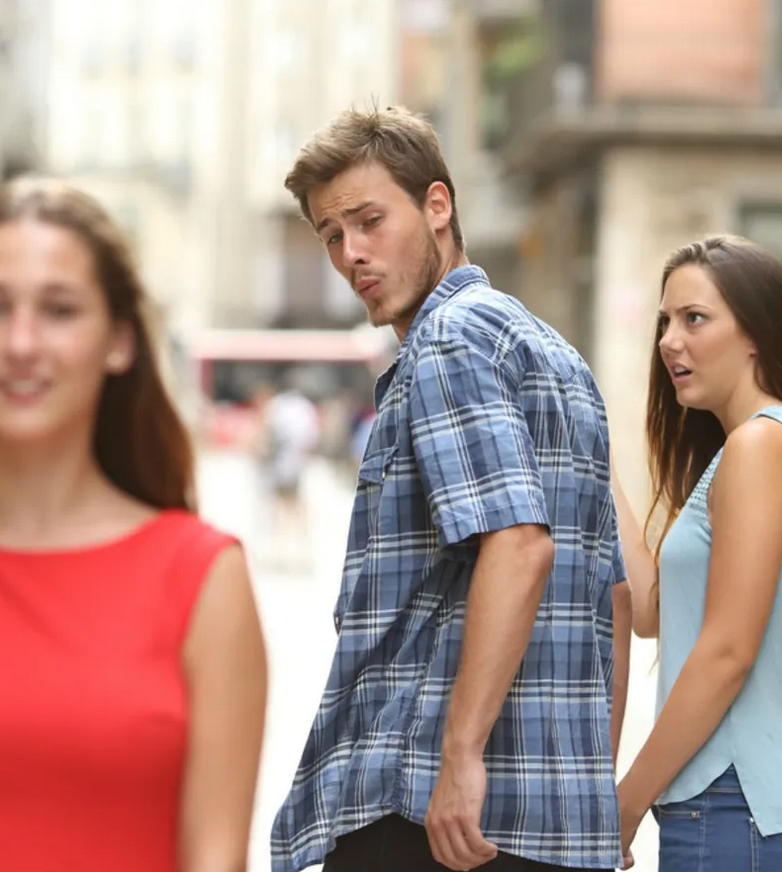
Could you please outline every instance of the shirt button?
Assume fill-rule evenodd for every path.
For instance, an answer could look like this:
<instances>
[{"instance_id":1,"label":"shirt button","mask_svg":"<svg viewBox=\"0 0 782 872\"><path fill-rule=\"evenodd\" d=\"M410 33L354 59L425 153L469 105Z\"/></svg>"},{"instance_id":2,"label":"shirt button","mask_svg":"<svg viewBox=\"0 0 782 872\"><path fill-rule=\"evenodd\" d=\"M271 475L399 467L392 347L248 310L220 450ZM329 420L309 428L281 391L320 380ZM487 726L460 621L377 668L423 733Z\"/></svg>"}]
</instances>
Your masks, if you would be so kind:
<instances>
[{"instance_id":1,"label":"shirt button","mask_svg":"<svg viewBox=\"0 0 782 872\"><path fill-rule=\"evenodd\" d=\"M340 617L339 616L335 616L334 621L335 628L337 632L339 632L341 625L342 622Z\"/></svg>"}]
</instances>

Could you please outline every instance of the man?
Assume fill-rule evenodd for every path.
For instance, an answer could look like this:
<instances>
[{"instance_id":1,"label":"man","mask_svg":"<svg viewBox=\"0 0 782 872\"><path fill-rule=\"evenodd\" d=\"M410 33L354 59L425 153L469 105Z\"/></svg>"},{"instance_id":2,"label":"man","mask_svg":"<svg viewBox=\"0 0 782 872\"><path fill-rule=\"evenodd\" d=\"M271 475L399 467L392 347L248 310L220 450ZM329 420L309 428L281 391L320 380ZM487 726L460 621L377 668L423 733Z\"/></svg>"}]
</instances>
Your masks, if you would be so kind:
<instances>
[{"instance_id":1,"label":"man","mask_svg":"<svg viewBox=\"0 0 782 872\"><path fill-rule=\"evenodd\" d=\"M567 343L514 299L492 289L483 271L467 262L450 177L431 125L400 108L380 112L346 111L305 145L286 181L338 270L361 298L374 325L392 325L401 342L397 360L376 386L377 416L359 473L341 593L335 610L338 644L328 684L290 794L277 817L272 834L273 870L291 872L325 860L324 872L425 872L437 869L540 870L621 866L612 741L618 742L625 693L629 640L629 601L610 490L608 438L603 404L587 366ZM623 628L617 631L618 667L613 675L612 599L621 604ZM612 680L618 691L611 720Z\"/></svg>"}]
</instances>

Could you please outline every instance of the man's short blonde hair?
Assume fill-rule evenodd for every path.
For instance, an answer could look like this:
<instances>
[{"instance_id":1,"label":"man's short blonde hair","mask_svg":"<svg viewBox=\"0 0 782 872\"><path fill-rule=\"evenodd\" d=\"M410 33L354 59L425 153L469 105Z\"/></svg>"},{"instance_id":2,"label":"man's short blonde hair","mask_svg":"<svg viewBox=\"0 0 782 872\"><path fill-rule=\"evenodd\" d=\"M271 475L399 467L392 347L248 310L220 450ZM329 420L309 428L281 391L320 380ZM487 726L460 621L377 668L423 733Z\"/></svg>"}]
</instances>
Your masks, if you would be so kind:
<instances>
[{"instance_id":1,"label":"man's short blonde hair","mask_svg":"<svg viewBox=\"0 0 782 872\"><path fill-rule=\"evenodd\" d=\"M346 170L361 163L376 162L384 166L396 183L422 208L432 182L445 183L451 197L452 213L450 224L454 241L459 250L464 250L464 241L457 214L454 187L435 130L428 121L402 107L390 107L385 110L360 111L351 109L342 112L326 127L318 131L300 151L293 167L286 177L285 186L296 198L303 214L310 223L314 223L307 197L313 187L327 183Z\"/></svg>"}]
</instances>

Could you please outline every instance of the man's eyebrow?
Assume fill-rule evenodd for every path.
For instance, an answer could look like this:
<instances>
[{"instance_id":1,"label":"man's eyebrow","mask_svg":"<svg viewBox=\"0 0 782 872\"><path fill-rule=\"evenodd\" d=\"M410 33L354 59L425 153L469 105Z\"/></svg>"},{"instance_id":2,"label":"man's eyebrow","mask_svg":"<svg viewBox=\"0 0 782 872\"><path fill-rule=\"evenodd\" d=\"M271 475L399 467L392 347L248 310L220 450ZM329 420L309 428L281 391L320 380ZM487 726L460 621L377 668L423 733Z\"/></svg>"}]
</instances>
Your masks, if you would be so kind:
<instances>
[{"instance_id":1,"label":"man's eyebrow","mask_svg":"<svg viewBox=\"0 0 782 872\"><path fill-rule=\"evenodd\" d=\"M373 201L366 201L353 207L342 210L339 214L344 217L354 215L373 205ZM317 224L316 232L319 233L333 220L331 217L326 217Z\"/></svg>"}]
</instances>

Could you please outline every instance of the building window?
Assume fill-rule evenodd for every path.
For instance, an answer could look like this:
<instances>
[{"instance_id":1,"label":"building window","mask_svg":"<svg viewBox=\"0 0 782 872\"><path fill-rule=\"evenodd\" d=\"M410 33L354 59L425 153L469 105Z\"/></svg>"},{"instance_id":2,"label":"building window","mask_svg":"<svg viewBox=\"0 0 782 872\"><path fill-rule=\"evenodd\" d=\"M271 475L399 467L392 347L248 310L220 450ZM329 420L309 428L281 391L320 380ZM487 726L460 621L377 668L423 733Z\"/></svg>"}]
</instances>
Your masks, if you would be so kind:
<instances>
[{"instance_id":1,"label":"building window","mask_svg":"<svg viewBox=\"0 0 782 872\"><path fill-rule=\"evenodd\" d=\"M746 202L740 207L739 214L738 231L743 236L771 251L782 260L782 202Z\"/></svg>"}]
</instances>

